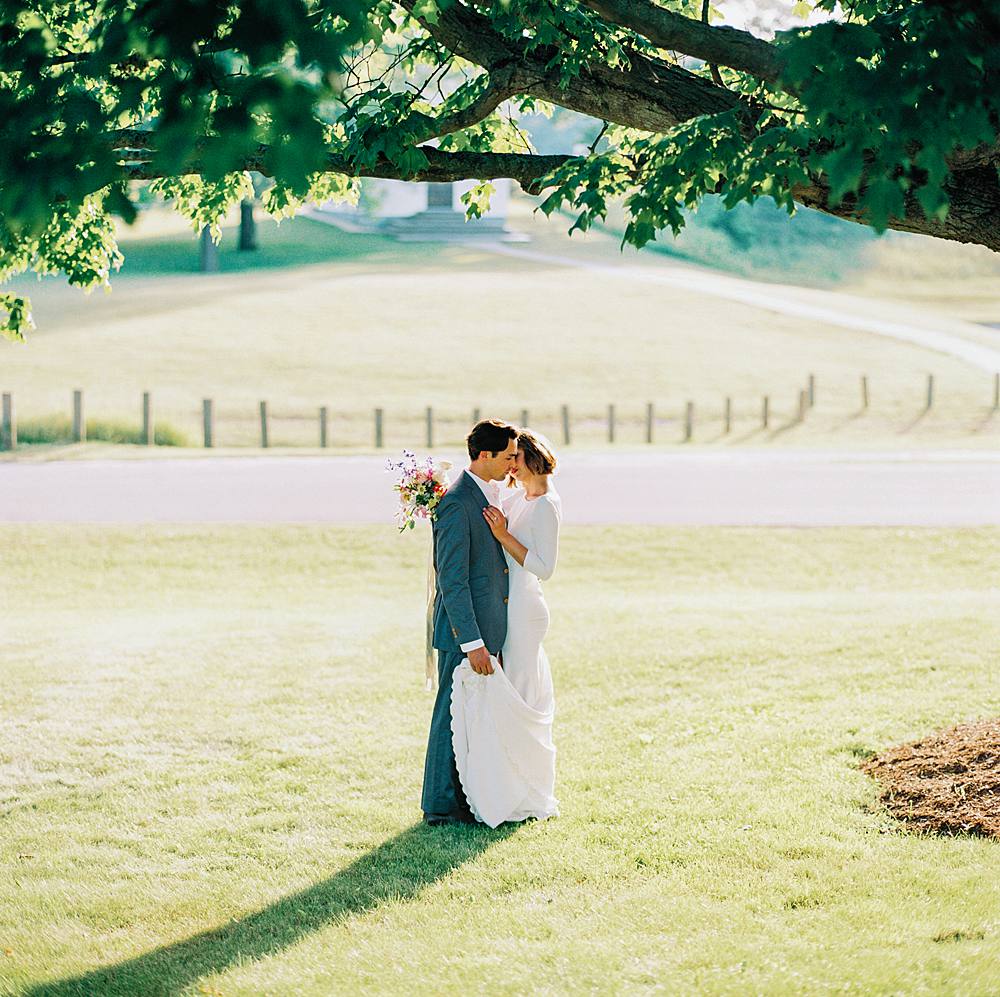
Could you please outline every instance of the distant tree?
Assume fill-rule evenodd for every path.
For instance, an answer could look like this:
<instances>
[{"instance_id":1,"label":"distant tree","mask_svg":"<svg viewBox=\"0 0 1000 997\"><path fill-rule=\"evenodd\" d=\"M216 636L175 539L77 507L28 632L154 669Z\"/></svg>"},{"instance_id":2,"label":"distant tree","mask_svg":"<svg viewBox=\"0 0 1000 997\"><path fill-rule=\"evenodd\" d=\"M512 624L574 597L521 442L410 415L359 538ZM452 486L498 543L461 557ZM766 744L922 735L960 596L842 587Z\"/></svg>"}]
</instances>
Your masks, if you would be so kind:
<instances>
[{"instance_id":1,"label":"distant tree","mask_svg":"<svg viewBox=\"0 0 1000 997\"><path fill-rule=\"evenodd\" d=\"M213 273L218 271L219 267L217 243L213 240L210 228L206 225L201 231L199 242L199 270L204 273Z\"/></svg>"},{"instance_id":2,"label":"distant tree","mask_svg":"<svg viewBox=\"0 0 1000 997\"><path fill-rule=\"evenodd\" d=\"M0 6L0 267L3 272L61 272L81 287L104 283L121 261L109 215L133 218L137 182L149 181L199 228L207 225L217 239L225 211L250 194L250 169L275 179L262 204L271 215L291 215L304 200L353 195L360 175L440 182L472 177L483 181L465 197L470 215L485 210L494 177L511 177L531 193L549 192L542 208L572 207L580 230L604 216L610 198L626 199L625 241L640 247L665 228L676 232L706 193L720 194L726 207L766 196L791 211L797 203L869 225L1000 247L1000 0L963 4L949 0L850 0L843 16L834 0L797 3L803 15L818 7L837 18L780 33L772 42L707 20L708 4L675 0L667 7L643 0L13 0ZM535 155L516 118L554 104L601 120L603 132L584 155ZM8 293L0 298L6 334L16 338L31 322L26 299Z\"/></svg>"},{"instance_id":3,"label":"distant tree","mask_svg":"<svg viewBox=\"0 0 1000 997\"><path fill-rule=\"evenodd\" d=\"M252 195L243 198L240 205L240 221L238 243L238 249L242 251L252 251L258 248L257 230L255 216L255 211L261 196L271 185L271 181L259 173L251 174Z\"/></svg>"},{"instance_id":4,"label":"distant tree","mask_svg":"<svg viewBox=\"0 0 1000 997\"><path fill-rule=\"evenodd\" d=\"M258 248L255 218L254 213L255 197L244 197L240 205L240 219L238 245L239 251L252 251Z\"/></svg>"}]
</instances>

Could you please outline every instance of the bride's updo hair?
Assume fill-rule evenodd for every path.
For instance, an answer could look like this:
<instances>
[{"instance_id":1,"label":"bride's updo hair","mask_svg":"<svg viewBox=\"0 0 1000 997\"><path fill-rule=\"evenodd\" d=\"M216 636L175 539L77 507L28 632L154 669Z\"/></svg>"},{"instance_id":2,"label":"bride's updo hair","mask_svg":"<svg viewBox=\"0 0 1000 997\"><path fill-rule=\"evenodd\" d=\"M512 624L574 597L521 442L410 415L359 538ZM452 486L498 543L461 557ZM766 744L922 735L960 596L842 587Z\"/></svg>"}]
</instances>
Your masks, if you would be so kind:
<instances>
[{"instance_id":1,"label":"bride's updo hair","mask_svg":"<svg viewBox=\"0 0 1000 997\"><path fill-rule=\"evenodd\" d=\"M528 470L537 475L549 475L555 472L557 462L550 443L544 436L528 429L521 429L518 435L517 442L518 450L524 455L524 462Z\"/></svg>"}]
</instances>

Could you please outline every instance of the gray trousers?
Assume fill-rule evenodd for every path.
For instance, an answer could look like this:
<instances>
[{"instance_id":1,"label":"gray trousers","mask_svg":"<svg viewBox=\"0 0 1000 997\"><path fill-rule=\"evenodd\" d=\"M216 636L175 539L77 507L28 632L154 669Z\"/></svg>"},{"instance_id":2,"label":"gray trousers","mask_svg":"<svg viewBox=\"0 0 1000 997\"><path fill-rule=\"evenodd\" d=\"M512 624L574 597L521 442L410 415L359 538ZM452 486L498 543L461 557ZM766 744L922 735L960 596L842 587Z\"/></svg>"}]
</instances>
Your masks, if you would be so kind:
<instances>
[{"instance_id":1,"label":"gray trousers","mask_svg":"<svg viewBox=\"0 0 1000 997\"><path fill-rule=\"evenodd\" d=\"M451 699L453 672L467 655L438 650L438 689L431 720L425 764L422 797L422 808L425 815L448 816L464 816L470 813L467 801L460 784L454 756L451 721Z\"/></svg>"}]
</instances>

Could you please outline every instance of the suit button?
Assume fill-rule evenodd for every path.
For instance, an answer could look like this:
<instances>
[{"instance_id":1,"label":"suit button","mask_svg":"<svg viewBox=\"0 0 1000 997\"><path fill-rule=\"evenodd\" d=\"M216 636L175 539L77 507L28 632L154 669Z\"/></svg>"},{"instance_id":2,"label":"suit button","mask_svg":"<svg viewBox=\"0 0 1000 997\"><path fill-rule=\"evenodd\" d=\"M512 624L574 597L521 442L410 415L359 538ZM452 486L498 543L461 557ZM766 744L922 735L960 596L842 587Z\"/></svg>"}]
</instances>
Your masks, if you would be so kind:
<instances>
[{"instance_id":1,"label":"suit button","mask_svg":"<svg viewBox=\"0 0 1000 997\"><path fill-rule=\"evenodd\" d=\"M509 599L505 597L503 601L505 605L509 603Z\"/></svg>"},{"instance_id":2,"label":"suit button","mask_svg":"<svg viewBox=\"0 0 1000 997\"><path fill-rule=\"evenodd\" d=\"M509 574L509 568L504 568L504 574Z\"/></svg>"}]
</instances>

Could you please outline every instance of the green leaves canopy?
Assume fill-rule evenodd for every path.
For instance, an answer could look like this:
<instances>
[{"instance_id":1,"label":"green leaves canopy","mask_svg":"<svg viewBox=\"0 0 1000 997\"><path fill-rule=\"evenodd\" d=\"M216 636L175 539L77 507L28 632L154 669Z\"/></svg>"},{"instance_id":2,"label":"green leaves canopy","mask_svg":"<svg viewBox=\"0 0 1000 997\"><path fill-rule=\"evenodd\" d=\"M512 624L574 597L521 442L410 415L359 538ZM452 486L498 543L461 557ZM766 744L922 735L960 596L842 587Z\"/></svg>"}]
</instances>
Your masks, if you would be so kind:
<instances>
[{"instance_id":1,"label":"green leaves canopy","mask_svg":"<svg viewBox=\"0 0 1000 997\"><path fill-rule=\"evenodd\" d=\"M604 216L612 199L625 199L626 241L641 246L666 228L676 232L706 193L721 193L727 206L768 196L791 211L800 203L873 226L923 232L1000 248L1000 0L964 7L939 1L861 0L846 19L799 26L769 41L700 18L700 4L643 0L239 0L73 0L14 0L0 7L0 279L19 272L62 273L84 289L106 283L121 261L110 216L132 220L141 185L150 182L198 227L217 228L229 207L249 191L248 170L275 178L264 207L278 216L293 213L304 200L353 195L357 176L482 181L465 200L470 215L486 211L493 177L511 176L532 192L548 191L543 210L569 206L582 230ZM596 119L594 146L585 155L536 156L518 118L554 104ZM14 339L32 324L25 298L0 294L0 327ZM833 13L833 0L815 5Z\"/></svg>"}]
</instances>

